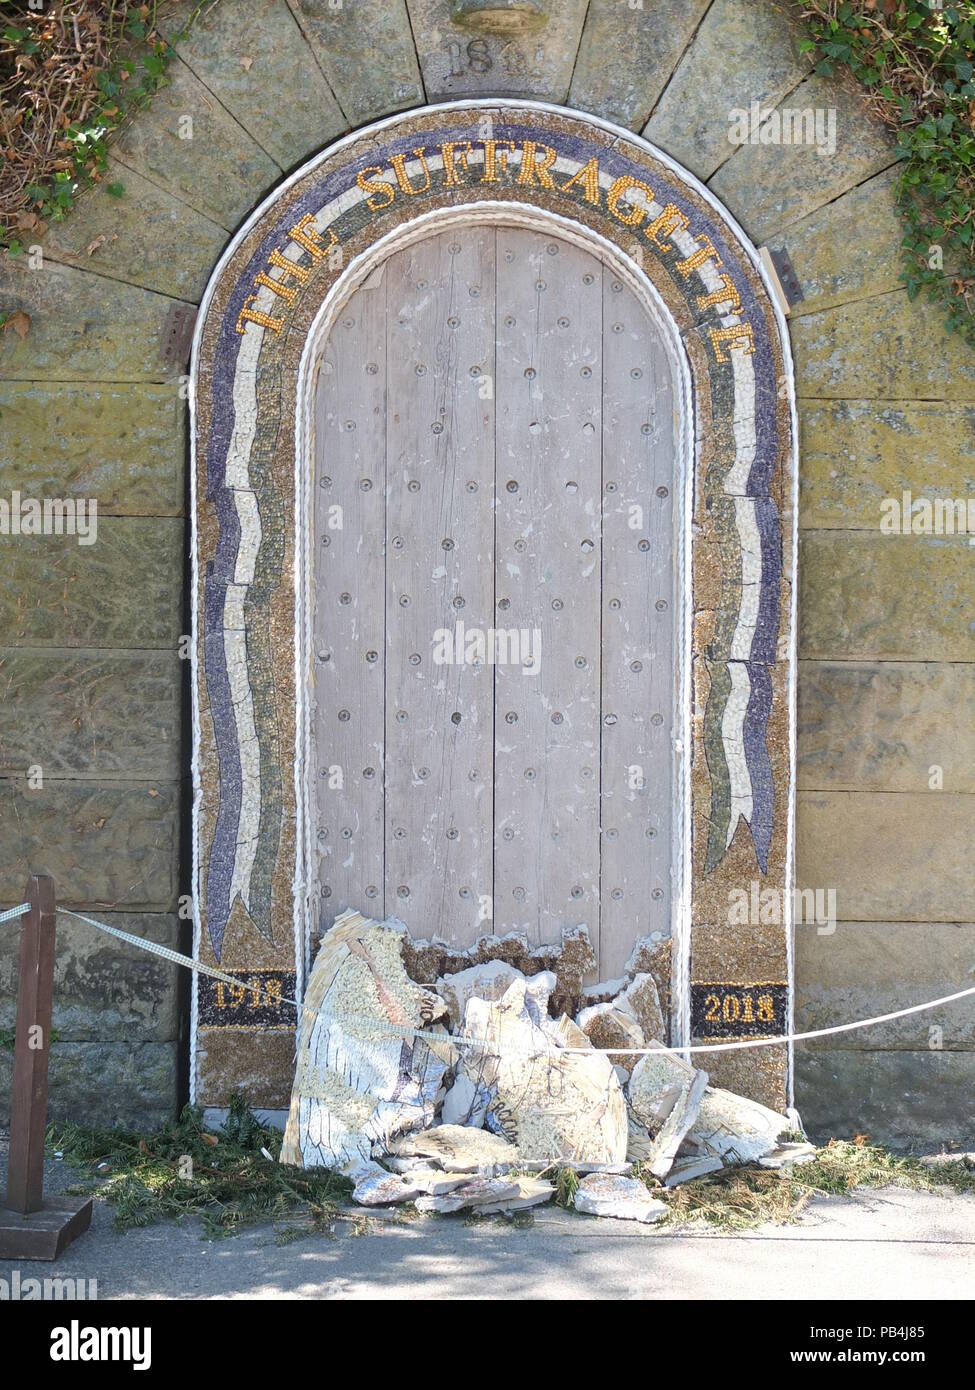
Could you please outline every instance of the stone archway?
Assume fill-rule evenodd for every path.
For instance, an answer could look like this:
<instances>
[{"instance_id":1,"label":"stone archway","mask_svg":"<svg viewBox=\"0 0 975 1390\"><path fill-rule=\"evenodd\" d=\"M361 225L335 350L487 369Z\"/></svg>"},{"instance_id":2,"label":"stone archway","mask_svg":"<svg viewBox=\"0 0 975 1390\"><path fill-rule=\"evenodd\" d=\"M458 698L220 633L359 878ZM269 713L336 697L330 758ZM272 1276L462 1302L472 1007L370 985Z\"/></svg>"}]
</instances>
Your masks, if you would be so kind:
<instances>
[{"instance_id":1,"label":"stone archway","mask_svg":"<svg viewBox=\"0 0 975 1390\"><path fill-rule=\"evenodd\" d=\"M194 352L196 747L195 860L198 951L241 979L239 991L200 979L194 1021L196 1099L214 1104L245 1080L256 1100L278 1093L289 1074L295 1011L279 1000L299 991L316 910L317 875L308 808L308 379L321 351L320 327L393 245L455 218L541 216L581 243L600 248L661 317L681 376L685 495L676 548L685 597L678 680L676 839L672 885L672 1040L783 1033L790 1018L791 947L795 462L791 370L784 328L753 248L711 194L658 150L607 123L536 103L450 103L391 118L341 141L288 179L243 227L218 266L203 302ZM788 1089L785 1050L765 1048L751 1078L751 1089L781 1105ZM782 909L775 924L733 920L728 904L754 887L776 892ZM240 1027L262 1026L262 1080L240 1053Z\"/></svg>"}]
</instances>

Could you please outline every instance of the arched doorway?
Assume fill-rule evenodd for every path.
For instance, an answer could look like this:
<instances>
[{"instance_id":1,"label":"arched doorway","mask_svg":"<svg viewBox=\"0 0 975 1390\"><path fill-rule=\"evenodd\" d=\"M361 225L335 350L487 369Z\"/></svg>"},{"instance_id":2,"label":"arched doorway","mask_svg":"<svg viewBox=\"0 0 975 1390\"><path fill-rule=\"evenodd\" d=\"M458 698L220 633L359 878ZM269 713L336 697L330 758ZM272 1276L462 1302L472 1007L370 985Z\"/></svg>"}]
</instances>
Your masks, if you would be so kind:
<instances>
[{"instance_id":1,"label":"arched doorway","mask_svg":"<svg viewBox=\"0 0 975 1390\"><path fill-rule=\"evenodd\" d=\"M604 122L536 103L469 100L397 115L344 139L291 176L242 228L218 265L200 310L193 359L194 535L194 908L197 951L241 981L236 991L197 977L193 1037L194 1097L219 1105L236 1089L258 1104L282 1104L290 1089L296 1010L311 948L343 893L374 916L417 898L410 930L468 940L486 898L493 931L510 922L538 937L559 922L585 922L605 973L647 922L656 959L666 956L671 1041L781 1035L791 1019L796 475L794 402L785 324L754 248L705 187L642 139ZM441 681L420 682L432 623L455 633L468 604L485 620L514 612L543 637L540 675L445 662ZM655 352L669 363L671 485L609 466L639 467L650 421L639 385L663 380L650 363ZM779 1046L714 1064L721 1081L781 1107L789 1090L789 1052ZM494 251L494 318L486 319L483 264L469 268L465 315L443 310L444 271L415 269L463 235L455 258ZM630 651L623 616L668 601L651 569L671 557L670 661L660 659L664 620ZM614 744L637 740L651 712L642 794L612 805ZM603 304L638 305L644 353L626 360L628 313L575 338L584 289ZM341 655L359 643L353 596L369 592L372 615L363 675L322 672L332 630ZM343 333L342 310L359 294L375 323L327 381L318 370ZM631 848L668 800L662 748L671 739L669 854ZM549 262L582 271L565 310L551 311ZM357 458L355 436L384 413L383 486L377 486L378 444ZM330 531L322 478L342 479L342 525ZM634 554L617 500L636 507L650 488ZM436 357L443 334L470 332L469 351ZM638 448L613 453L612 418L624 432L640 426ZM648 686L669 674L677 693L670 712ZM643 588L641 603L605 590L608 577ZM448 477L455 483L427 508L424 479ZM529 240L510 264L496 248L514 233ZM771 891L781 906L776 920L751 912ZM461 795L472 770L493 798ZM326 842L362 837L351 860ZM323 594L334 628L317 632ZM569 350L536 355L566 334ZM436 393L454 380L451 411ZM358 556L335 539L362 538Z\"/></svg>"},{"instance_id":2,"label":"arched doorway","mask_svg":"<svg viewBox=\"0 0 975 1390\"><path fill-rule=\"evenodd\" d=\"M484 934L524 933L534 945L558 940L563 927L586 924L603 979L619 976L639 937L672 934L671 856L675 785L675 619L682 596L674 542L681 509L678 427L669 350L645 305L607 260L551 231L491 221L448 227L387 256L336 314L318 366L315 390L311 568L314 689L311 722L317 769L314 814L322 929L349 906L403 919L414 935L468 947Z\"/></svg>"}]
</instances>

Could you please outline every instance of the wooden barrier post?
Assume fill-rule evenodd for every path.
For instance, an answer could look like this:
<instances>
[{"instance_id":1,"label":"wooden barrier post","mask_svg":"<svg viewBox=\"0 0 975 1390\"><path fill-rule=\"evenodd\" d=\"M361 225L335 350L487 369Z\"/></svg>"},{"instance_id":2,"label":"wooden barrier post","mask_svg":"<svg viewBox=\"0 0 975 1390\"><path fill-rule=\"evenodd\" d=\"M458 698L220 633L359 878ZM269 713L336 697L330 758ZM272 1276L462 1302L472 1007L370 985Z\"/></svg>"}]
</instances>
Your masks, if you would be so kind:
<instances>
[{"instance_id":1,"label":"wooden barrier post","mask_svg":"<svg viewBox=\"0 0 975 1390\"><path fill-rule=\"evenodd\" d=\"M92 1201L57 1197L45 1201L43 1194L43 1169L55 951L55 886L50 874L31 873L24 896L31 911L21 919L21 943L11 1111L11 1129L6 1194L0 1213L0 1258L53 1259L90 1225Z\"/></svg>"}]
</instances>

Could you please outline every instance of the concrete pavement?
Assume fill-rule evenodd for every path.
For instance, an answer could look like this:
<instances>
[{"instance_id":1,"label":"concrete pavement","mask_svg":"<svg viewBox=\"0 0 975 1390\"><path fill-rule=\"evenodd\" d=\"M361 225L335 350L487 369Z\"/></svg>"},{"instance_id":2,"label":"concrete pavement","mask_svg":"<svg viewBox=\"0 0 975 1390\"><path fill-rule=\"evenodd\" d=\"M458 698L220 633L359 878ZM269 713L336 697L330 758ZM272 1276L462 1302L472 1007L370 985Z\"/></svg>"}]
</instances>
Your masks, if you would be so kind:
<instances>
[{"instance_id":1,"label":"concrete pavement","mask_svg":"<svg viewBox=\"0 0 975 1390\"><path fill-rule=\"evenodd\" d=\"M975 1294L975 1197L886 1189L861 1191L851 1197L815 1198L799 1224L728 1235L701 1228L656 1228L580 1216L552 1207L536 1209L534 1225L526 1230L495 1222L467 1226L461 1218L368 1216L365 1232L359 1210L335 1222L334 1235L306 1236L286 1246L275 1246L273 1230L261 1226L218 1242L200 1240L198 1223L165 1223L121 1234L113 1230L111 1209L96 1201L92 1228L55 1265L20 1262L21 1277L52 1275L98 1280L97 1298L396 1299L903 1299L970 1300ZM50 1192L74 1179L62 1164L48 1163Z\"/></svg>"}]
</instances>

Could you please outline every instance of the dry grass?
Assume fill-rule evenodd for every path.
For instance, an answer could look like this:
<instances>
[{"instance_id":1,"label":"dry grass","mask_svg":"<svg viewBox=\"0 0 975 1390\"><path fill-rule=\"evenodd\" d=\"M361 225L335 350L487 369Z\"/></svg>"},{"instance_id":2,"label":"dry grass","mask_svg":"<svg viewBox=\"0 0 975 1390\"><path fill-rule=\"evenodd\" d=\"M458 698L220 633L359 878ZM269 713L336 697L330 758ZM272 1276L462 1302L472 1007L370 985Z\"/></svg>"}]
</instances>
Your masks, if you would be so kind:
<instances>
[{"instance_id":1,"label":"dry grass","mask_svg":"<svg viewBox=\"0 0 975 1390\"><path fill-rule=\"evenodd\" d=\"M41 235L47 222L65 216L77 192L100 179L105 169L107 141L164 84L171 51L154 29L158 19L174 7L171 3L134 3L130 0L55 0L41 11L32 10L26 0L12 0L0 9L0 242L16 255L21 247L21 236Z\"/></svg>"},{"instance_id":2,"label":"dry grass","mask_svg":"<svg viewBox=\"0 0 975 1390\"><path fill-rule=\"evenodd\" d=\"M697 1222L730 1230L750 1229L765 1223L780 1225L796 1222L812 1197L849 1194L860 1187L900 1187L944 1193L948 1191L975 1193L975 1169L959 1158L930 1167L914 1157L896 1155L860 1136L854 1141L831 1141L819 1151L816 1160L788 1171L765 1170L757 1165L726 1169L669 1189L662 1189L653 1177L644 1178L654 1195L666 1201L671 1210L665 1222L672 1224Z\"/></svg>"}]
</instances>

